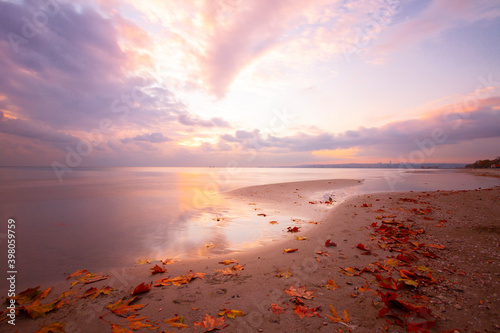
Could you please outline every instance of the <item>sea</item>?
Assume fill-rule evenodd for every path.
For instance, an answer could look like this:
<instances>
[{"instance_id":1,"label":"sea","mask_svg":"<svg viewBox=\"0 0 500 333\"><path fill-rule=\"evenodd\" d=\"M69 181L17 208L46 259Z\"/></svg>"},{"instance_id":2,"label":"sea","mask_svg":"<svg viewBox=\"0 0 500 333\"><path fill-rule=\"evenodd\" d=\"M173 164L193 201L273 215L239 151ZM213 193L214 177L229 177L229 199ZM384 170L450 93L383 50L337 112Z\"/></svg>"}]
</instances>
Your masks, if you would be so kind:
<instances>
[{"instance_id":1,"label":"sea","mask_svg":"<svg viewBox=\"0 0 500 333\"><path fill-rule=\"evenodd\" d=\"M95 273L109 268L134 265L139 259L199 258L217 254L244 251L284 236L270 226L269 221L258 217L251 207L227 198L226 191L247 186L284 182L326 179L358 179L364 181L356 186L329 191L337 203L356 194L396 191L466 190L492 187L500 184L498 179L475 176L455 170L441 170L306 168L194 168L130 167L87 167L75 168L59 180L51 167L0 167L0 253L3 271L8 272L7 261L8 220L15 225L15 258L18 289L63 279L64 275L83 268ZM292 218L284 215L272 218L284 220Z\"/></svg>"}]
</instances>

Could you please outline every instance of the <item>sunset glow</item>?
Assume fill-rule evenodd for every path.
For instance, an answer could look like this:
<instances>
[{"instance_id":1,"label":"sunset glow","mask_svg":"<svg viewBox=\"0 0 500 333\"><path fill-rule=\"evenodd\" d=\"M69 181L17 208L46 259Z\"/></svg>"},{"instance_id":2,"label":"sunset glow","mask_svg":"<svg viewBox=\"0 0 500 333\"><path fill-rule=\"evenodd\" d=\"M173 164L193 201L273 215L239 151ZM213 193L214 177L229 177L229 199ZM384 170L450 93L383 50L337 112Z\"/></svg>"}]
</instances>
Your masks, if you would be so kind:
<instances>
[{"instance_id":1,"label":"sunset glow","mask_svg":"<svg viewBox=\"0 0 500 333\"><path fill-rule=\"evenodd\" d=\"M473 1L459 0L273 1L210 1L206 0L176 1L54 1L47 5L12 0L0 2L0 147L3 165L127 166L224 166L235 161L241 166L288 166L304 164L407 162L415 150L425 151L423 162L467 162L499 156L500 120L500 6L496 0ZM79 165L68 165L67 158L72 151L81 155Z\"/></svg>"}]
</instances>

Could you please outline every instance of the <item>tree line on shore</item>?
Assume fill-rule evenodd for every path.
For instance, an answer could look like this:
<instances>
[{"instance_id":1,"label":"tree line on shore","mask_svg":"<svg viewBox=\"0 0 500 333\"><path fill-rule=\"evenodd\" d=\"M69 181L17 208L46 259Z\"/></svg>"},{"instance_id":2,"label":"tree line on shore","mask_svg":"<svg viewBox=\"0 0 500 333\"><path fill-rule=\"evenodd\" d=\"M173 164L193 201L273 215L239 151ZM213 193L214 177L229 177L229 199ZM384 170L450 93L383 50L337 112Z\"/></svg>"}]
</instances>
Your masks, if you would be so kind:
<instances>
[{"instance_id":1,"label":"tree line on shore","mask_svg":"<svg viewBox=\"0 0 500 333\"><path fill-rule=\"evenodd\" d=\"M475 168L473 169L482 168L499 168L500 166L500 156L495 159L491 160L488 159L484 160L479 160L471 164L466 165L466 168Z\"/></svg>"}]
</instances>

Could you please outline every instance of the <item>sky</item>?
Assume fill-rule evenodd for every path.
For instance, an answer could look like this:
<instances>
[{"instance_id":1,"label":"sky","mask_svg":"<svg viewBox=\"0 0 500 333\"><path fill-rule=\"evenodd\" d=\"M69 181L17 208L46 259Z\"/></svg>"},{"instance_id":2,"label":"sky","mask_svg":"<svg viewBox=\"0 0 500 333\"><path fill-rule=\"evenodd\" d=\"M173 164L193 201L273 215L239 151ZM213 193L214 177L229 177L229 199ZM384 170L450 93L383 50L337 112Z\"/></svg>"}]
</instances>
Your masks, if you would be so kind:
<instances>
[{"instance_id":1,"label":"sky","mask_svg":"<svg viewBox=\"0 0 500 333\"><path fill-rule=\"evenodd\" d=\"M60 169L84 166L287 166L307 164L354 163L465 163L500 156L500 3L496 0L323 0L307 1L285 0L142 0L34 0L29 1L0 1L0 165L52 166Z\"/></svg>"}]
</instances>

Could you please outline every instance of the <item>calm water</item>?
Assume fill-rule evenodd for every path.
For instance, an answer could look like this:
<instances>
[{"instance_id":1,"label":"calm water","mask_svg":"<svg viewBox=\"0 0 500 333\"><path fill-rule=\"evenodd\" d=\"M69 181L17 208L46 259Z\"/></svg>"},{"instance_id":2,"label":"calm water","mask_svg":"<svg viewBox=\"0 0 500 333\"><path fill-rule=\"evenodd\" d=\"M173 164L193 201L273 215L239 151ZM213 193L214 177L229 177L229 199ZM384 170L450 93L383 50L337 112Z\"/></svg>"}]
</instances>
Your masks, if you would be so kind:
<instances>
[{"instance_id":1,"label":"calm water","mask_svg":"<svg viewBox=\"0 0 500 333\"><path fill-rule=\"evenodd\" d=\"M276 236L267 219L258 218L249 206L225 200L221 192L245 186L281 182L322 179L366 179L362 185L336 191L337 198L344 198L352 194L383 191L451 190L483 188L498 185L498 180L448 171L427 171L400 173L394 170L372 169L275 169L253 168L234 170L220 168L81 168L66 175L61 183L55 176L51 168L0 168L0 238L2 259L7 257L5 243L8 217L16 220L18 288L62 278L62 274L85 268L95 271L108 267L130 265L142 258L193 257L231 251L240 251L253 246L258 246L262 241ZM7 260L2 260L2 269Z\"/></svg>"}]
</instances>

